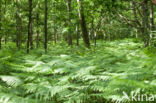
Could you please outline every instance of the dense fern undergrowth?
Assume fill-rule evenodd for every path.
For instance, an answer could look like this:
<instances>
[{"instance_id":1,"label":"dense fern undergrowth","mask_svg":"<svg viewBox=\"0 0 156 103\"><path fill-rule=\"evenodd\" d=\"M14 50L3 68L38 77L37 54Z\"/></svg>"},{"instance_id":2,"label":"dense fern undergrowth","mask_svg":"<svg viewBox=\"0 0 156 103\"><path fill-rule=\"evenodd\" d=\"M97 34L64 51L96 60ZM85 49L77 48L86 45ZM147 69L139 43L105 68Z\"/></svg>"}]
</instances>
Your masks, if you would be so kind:
<instances>
[{"instance_id":1,"label":"dense fern undergrowth","mask_svg":"<svg viewBox=\"0 0 156 103\"><path fill-rule=\"evenodd\" d=\"M131 39L124 40L109 42L101 42L99 41L96 48L86 49L83 47L69 47L64 44L54 45L50 44L49 52L45 55L43 49L38 49L32 50L31 54L27 55L24 50L19 51L12 47L13 43L8 43L4 49L0 51L0 103L121 103L134 103L131 101L123 98L123 91L129 95L133 92L140 92L146 94L156 94L156 66L155 64L156 60L153 54L149 55L149 51L143 48L142 43L136 41Z\"/></svg>"}]
</instances>

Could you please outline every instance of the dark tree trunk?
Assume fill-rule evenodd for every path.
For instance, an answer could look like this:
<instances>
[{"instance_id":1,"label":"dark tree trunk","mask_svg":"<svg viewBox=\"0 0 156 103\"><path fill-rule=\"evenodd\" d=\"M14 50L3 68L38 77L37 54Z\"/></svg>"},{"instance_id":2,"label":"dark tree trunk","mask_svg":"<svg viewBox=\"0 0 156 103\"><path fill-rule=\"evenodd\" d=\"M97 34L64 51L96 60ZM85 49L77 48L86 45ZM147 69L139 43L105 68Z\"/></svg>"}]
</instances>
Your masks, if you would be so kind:
<instances>
[{"instance_id":1,"label":"dark tree trunk","mask_svg":"<svg viewBox=\"0 0 156 103\"><path fill-rule=\"evenodd\" d=\"M88 32L87 28L84 14L83 7L81 0L77 0L77 2L79 6L79 15L80 21L82 32L83 39L85 46L89 48L90 46L89 38L88 33Z\"/></svg>"},{"instance_id":2,"label":"dark tree trunk","mask_svg":"<svg viewBox=\"0 0 156 103\"><path fill-rule=\"evenodd\" d=\"M79 45L79 24L77 24L76 29L76 43L78 47Z\"/></svg>"},{"instance_id":3,"label":"dark tree trunk","mask_svg":"<svg viewBox=\"0 0 156 103\"><path fill-rule=\"evenodd\" d=\"M36 33L37 31L36 42L36 48L40 47L39 46L39 14L38 12L36 18L37 26L37 30Z\"/></svg>"},{"instance_id":4,"label":"dark tree trunk","mask_svg":"<svg viewBox=\"0 0 156 103\"><path fill-rule=\"evenodd\" d=\"M47 0L45 0L45 11L44 24L44 45L45 53L47 53Z\"/></svg>"},{"instance_id":5,"label":"dark tree trunk","mask_svg":"<svg viewBox=\"0 0 156 103\"><path fill-rule=\"evenodd\" d=\"M57 34L56 25L54 25L54 39L55 45L57 42Z\"/></svg>"},{"instance_id":6,"label":"dark tree trunk","mask_svg":"<svg viewBox=\"0 0 156 103\"><path fill-rule=\"evenodd\" d=\"M30 48L32 51L33 47L33 28L32 23L31 21L31 26L30 31L31 29L30 41Z\"/></svg>"},{"instance_id":7,"label":"dark tree trunk","mask_svg":"<svg viewBox=\"0 0 156 103\"><path fill-rule=\"evenodd\" d=\"M90 39L93 40L94 43L94 17L92 17L91 27L90 34Z\"/></svg>"},{"instance_id":8,"label":"dark tree trunk","mask_svg":"<svg viewBox=\"0 0 156 103\"><path fill-rule=\"evenodd\" d=\"M142 17L143 21L143 29L142 29L144 44L146 48L149 44L149 30L148 32L149 26L148 13L148 0L144 0L143 3L142 7L143 13L143 19Z\"/></svg>"},{"instance_id":9,"label":"dark tree trunk","mask_svg":"<svg viewBox=\"0 0 156 103\"><path fill-rule=\"evenodd\" d=\"M29 53L30 47L30 43L31 37L32 33L31 35L32 31L31 33L32 23L32 0L28 0L29 4L29 19L28 28L28 32L27 45L27 53Z\"/></svg>"},{"instance_id":10,"label":"dark tree trunk","mask_svg":"<svg viewBox=\"0 0 156 103\"><path fill-rule=\"evenodd\" d=\"M36 48L39 48L39 31L37 30L36 43Z\"/></svg>"},{"instance_id":11,"label":"dark tree trunk","mask_svg":"<svg viewBox=\"0 0 156 103\"><path fill-rule=\"evenodd\" d=\"M69 28L68 33L68 45L72 45L72 41L71 28L71 0L67 0L67 4L68 14L68 24Z\"/></svg>"}]
</instances>

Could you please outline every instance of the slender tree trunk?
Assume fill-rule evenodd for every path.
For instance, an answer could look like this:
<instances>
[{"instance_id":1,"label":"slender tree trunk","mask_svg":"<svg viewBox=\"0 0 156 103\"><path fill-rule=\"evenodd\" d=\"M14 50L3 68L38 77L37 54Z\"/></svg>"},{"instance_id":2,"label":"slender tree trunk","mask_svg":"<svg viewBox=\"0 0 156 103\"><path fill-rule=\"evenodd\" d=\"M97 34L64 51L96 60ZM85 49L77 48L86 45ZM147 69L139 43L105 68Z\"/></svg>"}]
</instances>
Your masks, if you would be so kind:
<instances>
[{"instance_id":1,"label":"slender tree trunk","mask_svg":"<svg viewBox=\"0 0 156 103\"><path fill-rule=\"evenodd\" d=\"M36 42L36 48L40 47L39 46L39 14L38 12L36 18L37 26L37 30L36 33L37 31Z\"/></svg>"},{"instance_id":2,"label":"slender tree trunk","mask_svg":"<svg viewBox=\"0 0 156 103\"><path fill-rule=\"evenodd\" d=\"M20 10L18 0L16 0L17 11L16 14L16 21L17 25L16 23L17 27L16 26L17 34L17 38L16 36L17 46L20 51L21 43L21 23Z\"/></svg>"},{"instance_id":3,"label":"slender tree trunk","mask_svg":"<svg viewBox=\"0 0 156 103\"><path fill-rule=\"evenodd\" d=\"M69 28L68 33L68 45L72 45L72 41L71 28L71 0L67 0L67 4L68 14L68 24Z\"/></svg>"},{"instance_id":4,"label":"slender tree trunk","mask_svg":"<svg viewBox=\"0 0 156 103\"><path fill-rule=\"evenodd\" d=\"M56 20L57 22L56 17L55 15L54 17L54 42L56 45L57 41L57 32L56 27L57 29L56 24ZM56 12L56 2L54 2L54 8ZM54 12L55 14L57 13L55 12Z\"/></svg>"},{"instance_id":5,"label":"slender tree trunk","mask_svg":"<svg viewBox=\"0 0 156 103\"><path fill-rule=\"evenodd\" d=\"M108 28L108 40L111 41L111 24L110 17L108 17L108 23L109 21Z\"/></svg>"},{"instance_id":6,"label":"slender tree trunk","mask_svg":"<svg viewBox=\"0 0 156 103\"><path fill-rule=\"evenodd\" d=\"M76 43L78 47L79 45L79 24L77 24L76 29Z\"/></svg>"},{"instance_id":7,"label":"slender tree trunk","mask_svg":"<svg viewBox=\"0 0 156 103\"><path fill-rule=\"evenodd\" d=\"M54 42L56 45L57 41L57 36L56 23L56 18L54 18Z\"/></svg>"},{"instance_id":8,"label":"slender tree trunk","mask_svg":"<svg viewBox=\"0 0 156 103\"><path fill-rule=\"evenodd\" d=\"M31 37L32 33L31 35L32 31L31 33L32 23L32 0L28 0L29 4L29 18L28 29L28 33L27 46L27 53L29 53L30 47L30 43Z\"/></svg>"},{"instance_id":9,"label":"slender tree trunk","mask_svg":"<svg viewBox=\"0 0 156 103\"><path fill-rule=\"evenodd\" d=\"M94 29L95 31L94 26L94 18L92 17L91 27L91 31L90 34L91 32L90 39L93 40L94 43Z\"/></svg>"},{"instance_id":10,"label":"slender tree trunk","mask_svg":"<svg viewBox=\"0 0 156 103\"><path fill-rule=\"evenodd\" d=\"M54 26L54 39L55 45L57 42L57 31L55 25Z\"/></svg>"},{"instance_id":11,"label":"slender tree trunk","mask_svg":"<svg viewBox=\"0 0 156 103\"><path fill-rule=\"evenodd\" d=\"M30 42L30 48L32 51L33 47L33 26L31 21L31 28L29 29L31 29Z\"/></svg>"},{"instance_id":12,"label":"slender tree trunk","mask_svg":"<svg viewBox=\"0 0 156 103\"><path fill-rule=\"evenodd\" d=\"M47 53L47 0L45 0L45 11L44 24L44 45L45 53Z\"/></svg>"},{"instance_id":13,"label":"slender tree trunk","mask_svg":"<svg viewBox=\"0 0 156 103\"><path fill-rule=\"evenodd\" d=\"M141 27L142 26L138 18L137 13L137 7L136 9L137 6L135 2L136 1L132 1L133 11L134 17L137 24L136 25L137 32Z\"/></svg>"},{"instance_id":14,"label":"slender tree trunk","mask_svg":"<svg viewBox=\"0 0 156 103\"><path fill-rule=\"evenodd\" d=\"M144 43L144 44L146 48L149 44L149 31L148 30L149 26L148 21L149 23L148 16L148 0L144 0L143 3L142 7L143 13L143 19L142 17L143 21L143 31L142 29Z\"/></svg>"},{"instance_id":15,"label":"slender tree trunk","mask_svg":"<svg viewBox=\"0 0 156 103\"><path fill-rule=\"evenodd\" d=\"M88 32L86 24L86 22L83 9L83 5L81 1L82 0L77 0L77 2L79 7L78 11L79 9L78 13L79 11L79 15L81 26L83 39L85 46L89 48L90 47L90 43L89 39Z\"/></svg>"},{"instance_id":16,"label":"slender tree trunk","mask_svg":"<svg viewBox=\"0 0 156 103\"><path fill-rule=\"evenodd\" d=\"M36 48L39 48L39 31L37 30L36 43Z\"/></svg>"}]
</instances>

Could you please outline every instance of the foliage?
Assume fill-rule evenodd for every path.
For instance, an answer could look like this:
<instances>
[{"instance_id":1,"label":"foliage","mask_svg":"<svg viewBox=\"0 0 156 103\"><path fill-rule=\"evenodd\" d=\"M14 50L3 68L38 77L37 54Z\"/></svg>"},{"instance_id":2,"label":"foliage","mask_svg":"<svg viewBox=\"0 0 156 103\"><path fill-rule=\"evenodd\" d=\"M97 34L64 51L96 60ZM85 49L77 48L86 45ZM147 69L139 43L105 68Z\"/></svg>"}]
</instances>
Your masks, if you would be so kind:
<instances>
[{"instance_id":1,"label":"foliage","mask_svg":"<svg viewBox=\"0 0 156 103\"><path fill-rule=\"evenodd\" d=\"M154 60L154 57L149 57L143 48L138 48L144 46L139 42L132 42L136 40L126 39L121 41L105 42L98 41L96 50L94 52L94 48L91 48L91 50L84 49L84 47L73 47L72 50L64 44L62 46L58 45L54 46L49 51L47 54L43 54L43 50L33 50L31 54L27 55L21 51L17 51L16 49L8 51L8 48L0 52L0 102L3 103L103 103L105 102L110 103L114 102L133 103L121 97L124 95L122 93L123 91L129 94L133 91L135 92L139 91L145 93L151 93L156 94L155 90L156 88L155 75L156 73L155 62L146 62L150 60L148 59ZM8 45L5 47L9 47L9 43Z\"/></svg>"}]
</instances>

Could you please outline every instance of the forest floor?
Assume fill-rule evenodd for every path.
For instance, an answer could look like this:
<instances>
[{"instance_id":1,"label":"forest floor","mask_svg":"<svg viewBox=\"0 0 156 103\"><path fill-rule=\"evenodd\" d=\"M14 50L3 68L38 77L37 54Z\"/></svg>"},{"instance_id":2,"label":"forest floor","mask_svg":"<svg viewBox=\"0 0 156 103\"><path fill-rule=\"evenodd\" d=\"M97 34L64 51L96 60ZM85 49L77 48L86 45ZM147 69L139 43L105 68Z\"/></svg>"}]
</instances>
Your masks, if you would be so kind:
<instances>
[{"instance_id":1,"label":"forest floor","mask_svg":"<svg viewBox=\"0 0 156 103\"><path fill-rule=\"evenodd\" d=\"M130 96L131 96L131 93L156 94L156 69L154 57L149 56L147 52L143 47L142 43L136 41L131 39L127 39L109 42L98 42L97 47L90 50L83 47L72 47L72 49L66 45L62 44L54 46L50 46L47 54L44 54L42 49L32 50L31 54L27 55L24 51L18 51L8 46L0 52L0 103L81 103L102 103L105 101L120 101L124 102L129 101L125 98L123 98L123 92ZM12 45L11 43L7 45Z\"/></svg>"}]
</instances>

